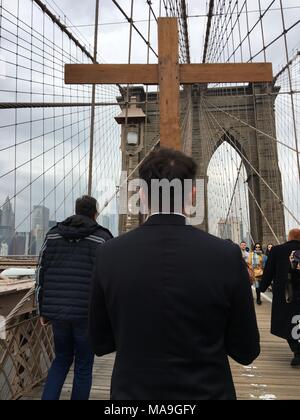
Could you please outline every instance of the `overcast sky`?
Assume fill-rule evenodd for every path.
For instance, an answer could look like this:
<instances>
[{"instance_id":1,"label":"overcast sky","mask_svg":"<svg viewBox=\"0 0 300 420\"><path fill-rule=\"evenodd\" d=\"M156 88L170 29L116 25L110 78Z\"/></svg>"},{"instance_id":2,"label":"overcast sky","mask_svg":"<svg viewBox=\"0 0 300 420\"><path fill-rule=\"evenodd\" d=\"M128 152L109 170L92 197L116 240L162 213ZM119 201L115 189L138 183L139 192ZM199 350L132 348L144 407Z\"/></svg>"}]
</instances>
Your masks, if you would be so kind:
<instances>
[{"instance_id":1,"label":"overcast sky","mask_svg":"<svg viewBox=\"0 0 300 420\"><path fill-rule=\"evenodd\" d=\"M100 0L100 7L99 54L106 62L121 63L126 63L128 59L129 24L125 23L117 24L117 22L125 22L125 18L112 2L111 0ZM74 25L90 25L94 23L95 17L95 0L87 0L83 2L79 0L59 0L60 9L66 10L67 15ZM202 42L206 24L206 17L200 18L191 18L189 21L189 28L192 42L191 53L194 61L199 61L202 53ZM132 62L146 62L147 54L146 44L134 33L133 43L134 47L132 53ZM148 7L145 0L135 0L134 5L134 20L148 20ZM188 13L191 15L205 15L206 11L206 0L188 0ZM92 45L93 41L94 28L91 26L78 28ZM156 51L157 48L156 23L152 21L152 30L151 43ZM131 1L127 0L120 0L119 3L125 12L130 16L130 11ZM148 22L137 22L136 25L147 39ZM159 1L153 0L153 8L157 16L159 15ZM156 58L152 54L151 61L156 62Z\"/></svg>"},{"instance_id":2,"label":"overcast sky","mask_svg":"<svg viewBox=\"0 0 300 420\"><path fill-rule=\"evenodd\" d=\"M126 63L128 58L129 23L116 24L116 22L124 22L125 18L112 2L111 0L100 0L100 7L99 54L106 62L121 63ZM190 16L188 20L190 40L191 58L192 62L201 62L203 52L203 42L206 30L207 0L187 0L188 15ZM60 0L58 4L75 26L80 26L78 29L92 45L94 28L81 25L93 25L95 17L95 0ZM266 44L277 36L282 30L281 13L279 9L280 1L276 0L271 10L266 15L264 19L264 32ZM285 9L286 28L296 21L300 14L300 0L282 0ZM132 53L132 62L146 62L146 45L140 40L138 35L134 34L134 47ZM134 0L134 20L148 20L148 7L145 0ZM258 20L259 12L258 0L250 0L248 4L249 13L248 15L250 27ZM280 57L278 53L278 45L267 50L270 59L275 63L275 67L280 65L280 62L284 62L284 57ZM260 25L258 25L257 30L254 30L251 39L253 51L262 45ZM289 50L299 45L300 33L299 25L289 36ZM119 3L127 14L130 15L131 0L119 0ZM148 22L142 23L137 22L137 26L147 39ZM156 50L156 25L153 21L151 42ZM152 0L153 8L158 16L160 0ZM262 11L270 5L270 0L260 0ZM242 30L244 34L246 29L246 15L242 13ZM155 62L156 58L152 55L151 59ZM226 10L229 5L226 1ZM239 1L241 6L244 2ZM49 0L50 5L53 0Z\"/></svg>"}]
</instances>

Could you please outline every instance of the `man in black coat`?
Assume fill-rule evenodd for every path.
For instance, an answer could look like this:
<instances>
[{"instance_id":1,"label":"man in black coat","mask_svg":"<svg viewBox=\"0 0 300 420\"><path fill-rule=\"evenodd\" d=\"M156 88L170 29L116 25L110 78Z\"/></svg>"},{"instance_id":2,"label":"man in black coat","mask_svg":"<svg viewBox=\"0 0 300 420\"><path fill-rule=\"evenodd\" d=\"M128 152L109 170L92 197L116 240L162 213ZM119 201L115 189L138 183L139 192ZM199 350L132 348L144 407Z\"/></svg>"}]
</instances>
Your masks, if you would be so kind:
<instances>
[{"instance_id":1,"label":"man in black coat","mask_svg":"<svg viewBox=\"0 0 300 420\"><path fill-rule=\"evenodd\" d=\"M112 379L111 395L113 400L198 400L203 399L228 400L236 398L228 357L229 356L239 363L249 365L260 354L259 336L249 278L239 247L212 236L187 224L185 215L174 213L174 197L171 197L171 209L168 214L152 214L143 226L106 244L98 250L90 313L90 338L95 353L99 356L115 351L117 352ZM192 159L179 152L163 149L150 154L143 163L140 170L140 178L150 187L152 179L179 179L181 184L186 179L194 180L196 175L196 165ZM184 191L184 195L191 197L191 191ZM149 208L151 208L151 194L149 194ZM147 203L144 190L141 195Z\"/></svg>"},{"instance_id":2,"label":"man in black coat","mask_svg":"<svg viewBox=\"0 0 300 420\"><path fill-rule=\"evenodd\" d=\"M288 304L286 294L290 268L290 257L293 251L300 249L300 229L294 229L289 234L288 242L279 246L273 247L269 256L264 272L263 278L260 284L261 291L265 292L273 281L273 298L272 311L271 334L287 340L294 355L294 358L291 363L292 366L300 366L300 344L293 338L292 333L295 326L292 322L294 316L300 315L300 307L299 302L295 298Z\"/></svg>"},{"instance_id":3,"label":"man in black coat","mask_svg":"<svg viewBox=\"0 0 300 420\"><path fill-rule=\"evenodd\" d=\"M95 262L96 248L112 238L111 233L96 223L97 214L97 202L93 197L85 196L76 201L76 215L69 218L52 229L48 233L40 257L40 261L37 273L37 296L42 325L51 322L54 334L55 352L55 359L50 370L42 398L44 400L58 400L66 377L72 364L75 360L73 390L71 400L88 400L92 382L92 372L94 360L94 354L88 342L88 310L90 297L92 274Z\"/></svg>"}]
</instances>

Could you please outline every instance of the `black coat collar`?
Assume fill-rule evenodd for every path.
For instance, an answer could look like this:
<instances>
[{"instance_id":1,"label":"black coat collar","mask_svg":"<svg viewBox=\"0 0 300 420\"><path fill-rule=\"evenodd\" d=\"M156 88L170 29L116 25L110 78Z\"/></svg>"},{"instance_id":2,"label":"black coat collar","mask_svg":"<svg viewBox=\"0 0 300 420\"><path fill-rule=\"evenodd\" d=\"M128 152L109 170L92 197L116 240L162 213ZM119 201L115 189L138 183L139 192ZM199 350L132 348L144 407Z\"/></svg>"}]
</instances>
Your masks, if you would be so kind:
<instances>
[{"instance_id":1,"label":"black coat collar","mask_svg":"<svg viewBox=\"0 0 300 420\"><path fill-rule=\"evenodd\" d=\"M296 245L297 243L298 247L300 245L300 241L298 240L293 240L286 242L289 244L295 244Z\"/></svg>"},{"instance_id":2,"label":"black coat collar","mask_svg":"<svg viewBox=\"0 0 300 420\"><path fill-rule=\"evenodd\" d=\"M186 225L186 219L183 215L171 214L159 214L151 216L150 216L146 222L145 221L144 226L161 225L179 225L183 226Z\"/></svg>"}]
</instances>

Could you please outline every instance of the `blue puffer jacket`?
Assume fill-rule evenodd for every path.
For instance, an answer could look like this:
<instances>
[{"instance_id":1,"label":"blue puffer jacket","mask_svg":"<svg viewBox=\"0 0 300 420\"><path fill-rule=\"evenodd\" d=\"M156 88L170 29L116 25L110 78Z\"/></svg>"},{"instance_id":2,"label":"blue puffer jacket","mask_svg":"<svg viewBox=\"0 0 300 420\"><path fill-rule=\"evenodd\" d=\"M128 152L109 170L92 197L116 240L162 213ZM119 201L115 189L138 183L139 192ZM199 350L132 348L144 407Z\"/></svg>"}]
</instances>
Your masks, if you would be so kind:
<instances>
[{"instance_id":1,"label":"blue puffer jacket","mask_svg":"<svg viewBox=\"0 0 300 420\"><path fill-rule=\"evenodd\" d=\"M72 216L49 231L46 238L40 257L39 267L37 271L37 296L40 315L51 321L81 321L88 318L88 310L90 295L92 273L94 268L95 263L96 249L108 240L113 239L111 233L91 219L84 216Z\"/></svg>"}]
</instances>

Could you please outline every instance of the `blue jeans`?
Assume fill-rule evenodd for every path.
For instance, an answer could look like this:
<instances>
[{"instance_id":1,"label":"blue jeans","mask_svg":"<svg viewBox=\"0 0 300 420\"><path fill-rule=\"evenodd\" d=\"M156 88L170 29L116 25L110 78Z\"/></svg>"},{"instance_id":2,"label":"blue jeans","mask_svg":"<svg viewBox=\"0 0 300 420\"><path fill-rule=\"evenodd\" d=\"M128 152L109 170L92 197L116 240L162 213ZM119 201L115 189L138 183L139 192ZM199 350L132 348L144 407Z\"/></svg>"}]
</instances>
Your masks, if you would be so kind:
<instances>
[{"instance_id":1,"label":"blue jeans","mask_svg":"<svg viewBox=\"0 0 300 420\"><path fill-rule=\"evenodd\" d=\"M94 360L94 355L90 347L88 340L88 329L87 322L63 322L54 321L52 325L54 337L55 353L55 359L50 369L42 398L42 400L59 400L64 383L71 367L74 361L74 379L71 400L89 400L92 383L92 375Z\"/></svg>"}]
</instances>

